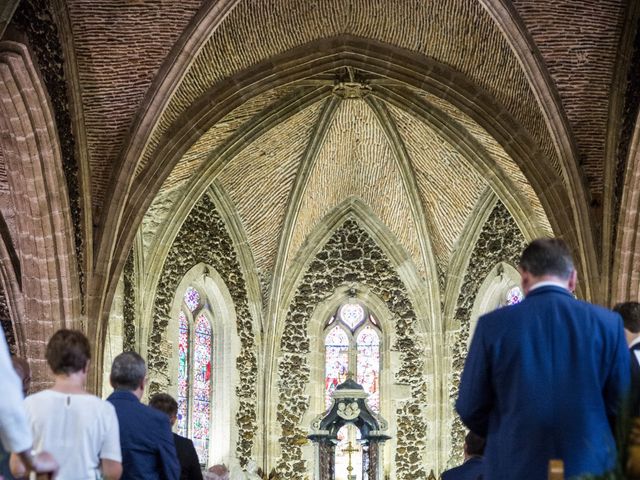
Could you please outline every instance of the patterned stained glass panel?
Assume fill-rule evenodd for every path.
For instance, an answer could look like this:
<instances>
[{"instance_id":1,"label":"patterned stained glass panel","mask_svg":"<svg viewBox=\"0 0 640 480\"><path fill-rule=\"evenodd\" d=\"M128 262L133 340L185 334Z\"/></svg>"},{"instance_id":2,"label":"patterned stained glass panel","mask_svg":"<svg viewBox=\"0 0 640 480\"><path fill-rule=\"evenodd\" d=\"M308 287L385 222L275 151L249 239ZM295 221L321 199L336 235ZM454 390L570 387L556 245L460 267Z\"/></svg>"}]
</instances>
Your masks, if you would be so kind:
<instances>
[{"instance_id":1,"label":"patterned stained glass panel","mask_svg":"<svg viewBox=\"0 0 640 480\"><path fill-rule=\"evenodd\" d=\"M331 395L338 385L346 380L349 369L348 361L349 355L349 340L345 331L338 326L330 330L325 339L325 401L327 410L331 404Z\"/></svg>"},{"instance_id":2,"label":"patterned stained glass panel","mask_svg":"<svg viewBox=\"0 0 640 480\"><path fill-rule=\"evenodd\" d=\"M369 393L368 402L371 409L376 413L380 413L380 395L379 388L380 366L380 339L378 334L372 326L366 325L359 333L357 337L357 382L363 386L365 392Z\"/></svg>"},{"instance_id":3,"label":"patterned stained glass panel","mask_svg":"<svg viewBox=\"0 0 640 480\"><path fill-rule=\"evenodd\" d=\"M516 286L508 290L506 297L506 305L514 305L521 302L524 298L524 295L520 287Z\"/></svg>"},{"instance_id":4,"label":"patterned stained glass panel","mask_svg":"<svg viewBox=\"0 0 640 480\"><path fill-rule=\"evenodd\" d=\"M212 336L211 325L205 315L201 314L195 321L193 341L193 383L192 387L193 401L191 415L191 438L193 442L201 464L207 465L211 409L210 403L212 383L211 375L212 369Z\"/></svg>"},{"instance_id":5,"label":"patterned stained glass panel","mask_svg":"<svg viewBox=\"0 0 640 480\"><path fill-rule=\"evenodd\" d=\"M200 295L196 289L192 287L188 287L185 293L184 298L185 303L191 312L196 310L200 304Z\"/></svg>"},{"instance_id":6,"label":"patterned stained glass panel","mask_svg":"<svg viewBox=\"0 0 640 480\"><path fill-rule=\"evenodd\" d=\"M177 401L178 405L177 424L177 433L182 436L187 436L188 432L188 394L189 370L188 366L189 352L189 327L187 318L184 312L180 311L178 320L179 322L178 347L178 384Z\"/></svg>"},{"instance_id":7,"label":"patterned stained glass panel","mask_svg":"<svg viewBox=\"0 0 640 480\"><path fill-rule=\"evenodd\" d=\"M349 326L353 330L363 321L364 317L364 310L362 306L356 303L351 304L347 304L343 305L340 311L340 316L343 322Z\"/></svg>"}]
</instances>

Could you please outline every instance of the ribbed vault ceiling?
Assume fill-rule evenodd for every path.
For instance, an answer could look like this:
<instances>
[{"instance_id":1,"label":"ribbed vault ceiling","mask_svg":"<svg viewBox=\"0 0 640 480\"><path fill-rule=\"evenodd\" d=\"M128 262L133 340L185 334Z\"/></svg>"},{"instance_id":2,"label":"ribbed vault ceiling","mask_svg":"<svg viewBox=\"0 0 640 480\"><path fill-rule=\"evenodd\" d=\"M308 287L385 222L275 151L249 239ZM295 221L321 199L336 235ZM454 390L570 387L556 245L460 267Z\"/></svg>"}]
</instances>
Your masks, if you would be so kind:
<instances>
[{"instance_id":1,"label":"ribbed vault ceiling","mask_svg":"<svg viewBox=\"0 0 640 480\"><path fill-rule=\"evenodd\" d=\"M474 211L487 189L492 190L514 211L514 217L528 217L536 233L550 233L551 229L539 201L515 162L486 131L470 118L442 99L363 72L342 68L257 95L232 111L202 135L177 164L145 217L142 230L148 248L163 225L181 223L188 210L178 217L178 204L193 203L204 193L193 186L214 183L226 196L243 227L263 288L267 289L279 261L284 271L289 269L314 231L321 228L332 212L352 199L365 204L376 222L389 233L393 245L409 259L420 276L425 279L445 274L459 239L473 219Z\"/></svg>"}]
</instances>

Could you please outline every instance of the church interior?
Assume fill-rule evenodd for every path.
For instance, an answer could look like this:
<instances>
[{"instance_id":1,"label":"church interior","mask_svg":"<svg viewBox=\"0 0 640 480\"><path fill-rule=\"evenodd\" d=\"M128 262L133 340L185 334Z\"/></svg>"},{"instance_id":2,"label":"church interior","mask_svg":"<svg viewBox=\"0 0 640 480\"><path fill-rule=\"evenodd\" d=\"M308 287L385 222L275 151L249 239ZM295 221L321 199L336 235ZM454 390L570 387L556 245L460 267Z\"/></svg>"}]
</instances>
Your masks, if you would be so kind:
<instances>
[{"instance_id":1,"label":"church interior","mask_svg":"<svg viewBox=\"0 0 640 480\"><path fill-rule=\"evenodd\" d=\"M640 300L640 122L640 2L617 0L7 0L0 4L0 320L12 352L30 361L35 392L50 384L43 350L49 337L61 327L83 330L93 347L88 390L104 397L110 393L109 372L113 356L130 349L141 354L148 364L147 395L166 391L179 400L178 431L193 439L203 466L253 462L282 479L312 479L320 465L309 431L339 385L350 378L362 386L388 437L380 456L385 479L425 479L461 462L465 430L453 407L470 337L479 314L521 299L516 262L525 244L536 237L561 236L573 250L579 277L577 297L606 306L625 300ZM336 456L336 478L345 478L351 455L343 445L357 445L357 430L342 430Z\"/></svg>"}]
</instances>

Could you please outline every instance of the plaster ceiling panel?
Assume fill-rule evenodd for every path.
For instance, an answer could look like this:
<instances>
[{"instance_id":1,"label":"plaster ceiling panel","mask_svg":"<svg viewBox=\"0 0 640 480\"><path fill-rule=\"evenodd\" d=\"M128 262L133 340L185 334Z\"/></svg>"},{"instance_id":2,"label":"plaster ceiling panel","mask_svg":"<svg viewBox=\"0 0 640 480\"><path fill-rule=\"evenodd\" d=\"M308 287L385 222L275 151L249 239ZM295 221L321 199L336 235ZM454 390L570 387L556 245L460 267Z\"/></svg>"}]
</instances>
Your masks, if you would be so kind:
<instances>
[{"instance_id":1,"label":"plaster ceiling panel","mask_svg":"<svg viewBox=\"0 0 640 480\"><path fill-rule=\"evenodd\" d=\"M211 37L198 55L156 127L145 153L144 162L148 161L159 140L183 111L212 86L229 77L273 56L314 40L340 35L346 35L378 41L425 55L450 66L465 74L482 89L490 93L516 117L540 144L559 172L554 149L542 115L516 58L499 30L479 2L464 0L308 0L245 0L240 2Z\"/></svg>"},{"instance_id":2,"label":"plaster ceiling panel","mask_svg":"<svg viewBox=\"0 0 640 480\"><path fill-rule=\"evenodd\" d=\"M289 266L307 237L335 207L350 197L358 197L371 208L376 217L395 235L397 241L413 260L420 273L424 275L425 267L422 260L417 231L410 204L392 148L373 111L363 100L342 100L335 113L310 174L295 223L287 259Z\"/></svg>"},{"instance_id":3,"label":"plaster ceiling panel","mask_svg":"<svg viewBox=\"0 0 640 480\"><path fill-rule=\"evenodd\" d=\"M586 3L582 0L567 0L560 2L553 0L515 0L514 4L536 44L557 87L567 116L576 138L581 157L582 167L593 195L600 198L603 191L603 173L610 89L613 81L625 8L623 0L604 0Z\"/></svg>"},{"instance_id":4,"label":"plaster ceiling panel","mask_svg":"<svg viewBox=\"0 0 640 480\"><path fill-rule=\"evenodd\" d=\"M504 149L488 132L472 119L449 103L433 95L415 90L416 94L438 108L463 127L484 149L499 168L507 175L513 186L514 190L518 191L527 201L535 214L536 223L540 229L540 235L553 235L548 218L533 188L522 172L520 168Z\"/></svg>"},{"instance_id":5,"label":"plaster ceiling panel","mask_svg":"<svg viewBox=\"0 0 640 480\"><path fill-rule=\"evenodd\" d=\"M201 5L202 0L81 0L70 0L66 2L73 33L73 44L80 82L88 150L90 154L93 204L95 209L101 205L113 164L132 123L133 117L157 72L177 40Z\"/></svg>"},{"instance_id":6,"label":"plaster ceiling panel","mask_svg":"<svg viewBox=\"0 0 640 480\"><path fill-rule=\"evenodd\" d=\"M261 280L271 275L278 247L278 243L292 187L299 165L316 123L323 102L317 102L301 112L280 123L250 144L226 166L217 179L228 195L237 211L246 233L253 257Z\"/></svg>"},{"instance_id":7,"label":"plaster ceiling panel","mask_svg":"<svg viewBox=\"0 0 640 480\"><path fill-rule=\"evenodd\" d=\"M441 271L445 270L455 244L463 230L468 218L487 186L486 182L458 151L433 129L421 120L398 108L387 106L396 124L412 162L435 256Z\"/></svg>"}]
</instances>

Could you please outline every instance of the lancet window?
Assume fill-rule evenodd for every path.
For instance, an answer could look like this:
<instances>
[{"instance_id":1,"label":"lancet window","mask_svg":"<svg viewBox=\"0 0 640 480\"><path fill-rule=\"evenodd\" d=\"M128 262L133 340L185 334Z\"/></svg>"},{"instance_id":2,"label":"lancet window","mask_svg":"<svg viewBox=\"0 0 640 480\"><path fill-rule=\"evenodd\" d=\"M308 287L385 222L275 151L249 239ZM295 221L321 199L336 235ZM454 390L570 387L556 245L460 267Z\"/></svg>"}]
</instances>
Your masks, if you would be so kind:
<instances>
[{"instance_id":1,"label":"lancet window","mask_svg":"<svg viewBox=\"0 0 640 480\"><path fill-rule=\"evenodd\" d=\"M372 411L380 412L381 331L379 323L364 306L356 302L349 302L341 305L336 312L327 322L324 329L325 347L325 407L330 408L332 393L338 385L346 380L348 373L352 373L357 383L361 384L369 396L368 401Z\"/></svg>"},{"instance_id":2,"label":"lancet window","mask_svg":"<svg viewBox=\"0 0 640 480\"><path fill-rule=\"evenodd\" d=\"M177 433L181 435L192 439L201 464L206 465L208 458L208 447L211 424L211 403L213 383L212 378L212 362L214 358L211 316L206 300L202 298L198 290L189 286L184 294L182 305L178 315L178 404Z\"/></svg>"}]
</instances>

